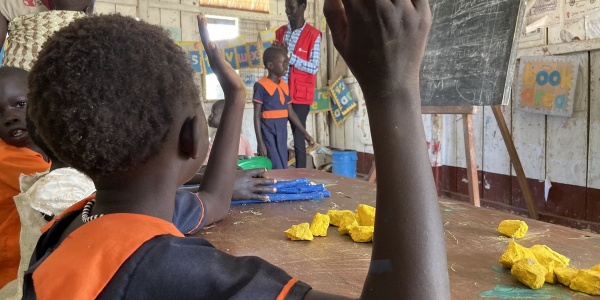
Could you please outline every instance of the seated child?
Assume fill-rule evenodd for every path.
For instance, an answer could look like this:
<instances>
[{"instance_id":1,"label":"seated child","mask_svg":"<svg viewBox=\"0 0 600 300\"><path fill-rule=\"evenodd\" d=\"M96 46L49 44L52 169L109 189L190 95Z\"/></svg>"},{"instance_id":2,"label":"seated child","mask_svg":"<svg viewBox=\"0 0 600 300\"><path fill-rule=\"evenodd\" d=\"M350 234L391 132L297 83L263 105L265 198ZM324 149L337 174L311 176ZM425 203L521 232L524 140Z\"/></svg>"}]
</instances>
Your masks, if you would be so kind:
<instances>
[{"instance_id":1,"label":"seated child","mask_svg":"<svg viewBox=\"0 0 600 300\"><path fill-rule=\"evenodd\" d=\"M5 42L7 35L10 22L14 19L21 16L39 13L39 12L43 12L48 10L47 6L35 0L5 0L0 2L0 48L5 45Z\"/></svg>"},{"instance_id":2,"label":"seated child","mask_svg":"<svg viewBox=\"0 0 600 300\"><path fill-rule=\"evenodd\" d=\"M21 224L20 239L19 244L21 257L16 280L4 286L0 291L0 299L22 299L23 274L28 269L30 257L41 234L40 229L46 225L51 216L56 216L75 203L91 195L95 192L94 184L91 179L82 173L67 166L55 157L53 153L38 136L33 123L27 120L27 131L30 137L52 162L50 169L45 172L28 175L22 174L19 180L21 193L15 196L14 200L19 216Z\"/></svg>"},{"instance_id":3,"label":"seated child","mask_svg":"<svg viewBox=\"0 0 600 300\"><path fill-rule=\"evenodd\" d=\"M47 170L50 166L42 150L34 144L28 133L26 126L26 112L28 87L27 82L28 72L20 69L3 66L0 70L0 234L0 288L17 277L17 271L20 259L19 250L19 234L21 226L18 213L13 198L20 192L19 181L21 174L29 175Z\"/></svg>"},{"instance_id":4,"label":"seated child","mask_svg":"<svg viewBox=\"0 0 600 300\"><path fill-rule=\"evenodd\" d=\"M56 0L54 4L54 10L41 12L34 14L23 15L12 20L8 28L8 44L5 50L5 55L3 59L2 66L10 66L30 70L45 42L52 34L72 21L93 13L93 9L95 0ZM25 2L37 2L34 0L22 0ZM17 1L15 0L4 0L7 1Z\"/></svg>"},{"instance_id":5,"label":"seated child","mask_svg":"<svg viewBox=\"0 0 600 300\"><path fill-rule=\"evenodd\" d=\"M196 172L206 153L207 131L193 78L193 72L185 56L162 29L127 17L104 15L77 20L50 39L31 73L32 85L30 115L44 138L60 158L90 176L98 188L96 201L78 203L58 218L40 239L25 277L24 298L114 299L119 298L166 299L341 299L345 298L317 291L258 257L234 257L218 250L203 238L183 238L170 222L173 206L172 193ZM449 286L442 224L435 186L425 146L419 92L419 71L431 22L431 14L426 0L367 1L326 0L325 11L335 44L363 89L371 123L377 167L383 174L377 182L377 205L376 228L371 265L363 288L362 299L449 299ZM215 195L230 196L235 168L237 145L245 99L245 86L215 45L209 41L205 20L198 25L210 63L225 91L224 118L233 120L231 124L221 124L214 148L222 148L209 162L203 186L214 188Z\"/></svg>"},{"instance_id":6,"label":"seated child","mask_svg":"<svg viewBox=\"0 0 600 300\"><path fill-rule=\"evenodd\" d=\"M296 114L291 105L291 100L287 83L280 78L287 73L289 65L289 59L287 55L287 51L282 47L272 46L265 50L263 56L263 62L269 74L255 83L253 99L254 105L254 124L258 147L258 154L262 156L267 156L271 161L274 169L286 169L288 165L287 136L287 127L288 119L302 133L310 145L314 144L314 140L306 131Z\"/></svg>"},{"instance_id":7,"label":"seated child","mask_svg":"<svg viewBox=\"0 0 600 300\"><path fill-rule=\"evenodd\" d=\"M208 119L208 125L212 128L218 129L221 120L221 116L223 112L223 109L225 102L224 100L218 100L212 105L211 109L211 113ZM240 135L240 138L238 150L238 156L254 157L254 153L250 144L244 137L243 135ZM209 140L208 155L206 159L204 165L208 162L212 148L214 137Z\"/></svg>"}]
</instances>

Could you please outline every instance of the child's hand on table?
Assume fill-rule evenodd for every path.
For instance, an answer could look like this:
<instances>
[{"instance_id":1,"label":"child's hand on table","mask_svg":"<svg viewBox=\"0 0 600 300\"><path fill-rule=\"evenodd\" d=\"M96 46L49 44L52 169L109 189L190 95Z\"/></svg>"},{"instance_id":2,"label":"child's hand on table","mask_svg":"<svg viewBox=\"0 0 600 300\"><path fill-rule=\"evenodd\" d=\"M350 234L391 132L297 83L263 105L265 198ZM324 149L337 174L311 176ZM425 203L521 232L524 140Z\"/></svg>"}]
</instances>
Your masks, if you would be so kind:
<instances>
[{"instance_id":1,"label":"child's hand on table","mask_svg":"<svg viewBox=\"0 0 600 300\"><path fill-rule=\"evenodd\" d=\"M269 200L268 196L264 195L266 193L276 193L276 188L266 186L277 183L276 179L267 178L265 175L266 169L258 168L259 169L242 170L237 172L232 199L233 200L240 200L255 199L267 202Z\"/></svg>"}]
</instances>

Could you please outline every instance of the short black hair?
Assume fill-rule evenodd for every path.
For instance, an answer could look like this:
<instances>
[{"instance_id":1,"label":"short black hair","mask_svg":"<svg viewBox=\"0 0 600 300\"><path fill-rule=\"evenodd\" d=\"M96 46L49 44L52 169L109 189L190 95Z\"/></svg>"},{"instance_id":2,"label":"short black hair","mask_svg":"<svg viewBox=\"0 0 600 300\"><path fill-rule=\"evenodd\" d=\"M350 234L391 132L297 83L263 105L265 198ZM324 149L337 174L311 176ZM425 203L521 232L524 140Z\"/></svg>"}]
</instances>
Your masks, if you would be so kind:
<instances>
[{"instance_id":1,"label":"short black hair","mask_svg":"<svg viewBox=\"0 0 600 300\"><path fill-rule=\"evenodd\" d=\"M168 33L160 27L120 15L99 15L79 19L58 31L47 41L30 73L29 116L36 126L39 134L60 160L94 179L125 171L148 160L159 152L168 134L176 113L184 106L193 106L195 110L200 103L199 92L194 82L193 70L184 52L170 38Z\"/></svg>"},{"instance_id":2,"label":"short black hair","mask_svg":"<svg viewBox=\"0 0 600 300\"><path fill-rule=\"evenodd\" d=\"M305 5L307 5L307 0L296 0L298 5L298 6L303 5L307 6Z\"/></svg>"},{"instance_id":3,"label":"short black hair","mask_svg":"<svg viewBox=\"0 0 600 300\"><path fill-rule=\"evenodd\" d=\"M215 101L212 106L211 109L213 111L216 109L223 109L225 104L225 100L221 99L216 101Z\"/></svg>"},{"instance_id":4,"label":"short black hair","mask_svg":"<svg viewBox=\"0 0 600 300\"><path fill-rule=\"evenodd\" d=\"M279 56L280 55L286 56L287 54L287 50L280 46L271 46L266 49L265 50L263 54L263 63L266 68L268 62L273 62L275 58Z\"/></svg>"}]
</instances>

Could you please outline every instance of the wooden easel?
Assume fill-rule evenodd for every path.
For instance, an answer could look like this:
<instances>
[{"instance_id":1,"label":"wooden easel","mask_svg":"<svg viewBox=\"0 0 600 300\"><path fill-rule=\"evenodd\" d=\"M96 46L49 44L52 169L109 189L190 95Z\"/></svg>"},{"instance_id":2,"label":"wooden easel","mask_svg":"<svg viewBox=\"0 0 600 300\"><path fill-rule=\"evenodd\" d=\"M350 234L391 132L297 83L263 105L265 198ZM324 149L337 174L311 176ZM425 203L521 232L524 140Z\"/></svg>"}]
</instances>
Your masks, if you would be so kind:
<instances>
[{"instance_id":1,"label":"wooden easel","mask_svg":"<svg viewBox=\"0 0 600 300\"><path fill-rule=\"evenodd\" d=\"M472 115L476 113L476 106L422 106L422 114L457 114L462 115L467 169L467 174L469 185L469 193L470 203L476 207L480 207L479 187L478 183L477 166L475 155L473 127L473 120ZM515 170L519 184L527 204L530 218L534 219L538 219L538 213L521 164L520 160L505 120L502 113L500 105L495 105L491 107L497 123L508 151L511 162ZM373 182L376 180L376 168L374 162L366 181Z\"/></svg>"}]
</instances>

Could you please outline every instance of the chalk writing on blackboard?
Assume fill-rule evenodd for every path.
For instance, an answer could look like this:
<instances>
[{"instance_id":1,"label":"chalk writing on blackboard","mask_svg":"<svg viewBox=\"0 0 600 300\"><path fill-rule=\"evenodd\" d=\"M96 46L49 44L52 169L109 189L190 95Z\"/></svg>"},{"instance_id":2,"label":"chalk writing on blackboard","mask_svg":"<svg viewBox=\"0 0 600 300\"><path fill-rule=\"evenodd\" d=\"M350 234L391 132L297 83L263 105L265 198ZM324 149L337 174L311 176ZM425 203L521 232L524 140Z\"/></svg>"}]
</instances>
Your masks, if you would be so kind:
<instances>
[{"instance_id":1,"label":"chalk writing on blackboard","mask_svg":"<svg viewBox=\"0 0 600 300\"><path fill-rule=\"evenodd\" d=\"M514 74L516 50L525 8L524 2L517 0L430 0L433 21L421 73L421 96L423 105L436 106L461 106L506 104Z\"/></svg>"}]
</instances>

